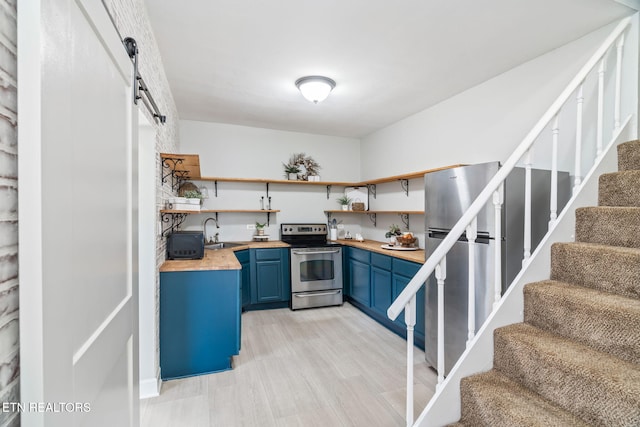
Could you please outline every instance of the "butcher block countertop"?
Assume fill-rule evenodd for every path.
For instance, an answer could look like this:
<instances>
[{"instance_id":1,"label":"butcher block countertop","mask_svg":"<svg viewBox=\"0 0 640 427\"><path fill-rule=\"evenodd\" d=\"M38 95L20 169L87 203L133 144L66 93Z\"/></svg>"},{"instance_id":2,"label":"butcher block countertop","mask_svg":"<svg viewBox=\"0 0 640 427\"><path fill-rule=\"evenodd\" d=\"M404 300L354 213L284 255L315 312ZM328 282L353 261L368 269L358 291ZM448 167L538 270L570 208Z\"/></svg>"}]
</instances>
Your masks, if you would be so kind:
<instances>
[{"instance_id":1,"label":"butcher block countertop","mask_svg":"<svg viewBox=\"0 0 640 427\"><path fill-rule=\"evenodd\" d=\"M277 241L255 242L257 241L241 242L232 242L235 243L242 243L241 246L225 249L211 250L206 250L203 259L195 260L166 260L160 268L160 272L202 271L219 270L240 270L241 266L234 253L241 250L255 248L277 248L290 247L287 243L276 240ZM360 241L340 239L337 242L345 246L350 246L422 264L425 260L425 251L421 249L414 251L403 251L384 249L381 247L385 242L370 240Z\"/></svg>"},{"instance_id":2,"label":"butcher block countertop","mask_svg":"<svg viewBox=\"0 0 640 427\"><path fill-rule=\"evenodd\" d=\"M340 239L336 241L345 246L349 246L358 248L390 256L397 258L422 264L425 262L425 251L421 249L413 251L406 251L385 249L381 247L387 243L383 242L371 240L365 240L361 242L354 240Z\"/></svg>"},{"instance_id":3,"label":"butcher block countertop","mask_svg":"<svg viewBox=\"0 0 640 427\"><path fill-rule=\"evenodd\" d=\"M233 252L253 248L276 248L289 247L289 245L281 241L268 241L264 242L250 241L248 242L232 242L235 243L242 243L241 246L226 249L210 250L205 250L204 258L196 260L166 260L160 268L160 272L202 271L215 270L241 270L241 265Z\"/></svg>"}]
</instances>

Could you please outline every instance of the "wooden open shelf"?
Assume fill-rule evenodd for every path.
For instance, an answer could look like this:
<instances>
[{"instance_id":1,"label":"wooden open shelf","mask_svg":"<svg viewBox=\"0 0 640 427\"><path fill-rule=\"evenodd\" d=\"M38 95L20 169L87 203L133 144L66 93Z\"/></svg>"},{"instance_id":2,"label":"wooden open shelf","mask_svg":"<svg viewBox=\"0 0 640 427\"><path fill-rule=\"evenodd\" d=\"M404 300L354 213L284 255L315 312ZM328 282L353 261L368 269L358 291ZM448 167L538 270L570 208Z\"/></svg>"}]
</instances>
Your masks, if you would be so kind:
<instances>
[{"instance_id":1,"label":"wooden open shelf","mask_svg":"<svg viewBox=\"0 0 640 427\"><path fill-rule=\"evenodd\" d=\"M386 210L372 210L362 211L346 210L348 211L340 210L325 210L324 213L339 214L397 214L420 215L424 215L425 211L396 210L392 211Z\"/></svg>"},{"instance_id":2,"label":"wooden open shelf","mask_svg":"<svg viewBox=\"0 0 640 427\"><path fill-rule=\"evenodd\" d=\"M353 187L364 187L368 185L373 185L383 183L413 179L422 178L425 174L461 166L461 164L456 164L422 171L388 177L364 181L358 182L330 181L304 181L277 179L251 178L210 177L201 177L196 180L202 181L233 182L250 183L281 184L320 185L325 186L330 185Z\"/></svg>"},{"instance_id":3,"label":"wooden open shelf","mask_svg":"<svg viewBox=\"0 0 640 427\"><path fill-rule=\"evenodd\" d=\"M368 210L364 211L342 210L325 210L328 220L330 221L333 214L366 214L372 222L374 226L377 226L377 214L395 214L400 215L401 219L403 223L408 230L409 226L409 215L424 215L425 211L396 210L398 211L380 210Z\"/></svg>"},{"instance_id":4,"label":"wooden open shelf","mask_svg":"<svg viewBox=\"0 0 640 427\"><path fill-rule=\"evenodd\" d=\"M281 211L279 210L263 210L257 209L253 210L249 209L202 209L197 211L187 210L162 209L159 213L170 214L187 214L210 213L276 213Z\"/></svg>"}]
</instances>

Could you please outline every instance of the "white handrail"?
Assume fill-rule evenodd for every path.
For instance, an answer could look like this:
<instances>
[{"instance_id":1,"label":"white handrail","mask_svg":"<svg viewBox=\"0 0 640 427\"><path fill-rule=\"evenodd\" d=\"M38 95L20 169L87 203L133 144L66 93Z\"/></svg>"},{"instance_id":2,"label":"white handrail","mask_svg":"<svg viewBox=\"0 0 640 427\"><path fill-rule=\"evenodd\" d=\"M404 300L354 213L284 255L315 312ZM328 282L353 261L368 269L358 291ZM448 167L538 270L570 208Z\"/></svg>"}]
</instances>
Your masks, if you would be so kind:
<instances>
[{"instance_id":1,"label":"white handrail","mask_svg":"<svg viewBox=\"0 0 640 427\"><path fill-rule=\"evenodd\" d=\"M387 315L391 320L395 320L433 272L435 268L450 250L461 235L465 232L466 228L491 198L493 194L504 181L522 157L531 147L543 130L560 111L561 107L566 103L569 98L583 82L589 73L605 55L610 47L631 23L631 17L627 17L621 21L593 55L581 69L523 140L479 195L437 248L387 310ZM619 107L615 107L619 117Z\"/></svg>"}]
</instances>

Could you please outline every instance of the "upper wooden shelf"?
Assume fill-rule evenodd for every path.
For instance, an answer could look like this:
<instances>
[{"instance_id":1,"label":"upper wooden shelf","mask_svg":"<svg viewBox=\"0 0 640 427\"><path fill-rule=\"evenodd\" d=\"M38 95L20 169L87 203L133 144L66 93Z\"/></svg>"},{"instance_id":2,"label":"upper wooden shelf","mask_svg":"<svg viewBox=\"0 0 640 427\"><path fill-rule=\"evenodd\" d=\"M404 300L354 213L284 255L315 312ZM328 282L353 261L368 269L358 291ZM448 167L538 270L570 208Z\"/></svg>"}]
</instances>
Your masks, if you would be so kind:
<instances>
[{"instance_id":1,"label":"upper wooden shelf","mask_svg":"<svg viewBox=\"0 0 640 427\"><path fill-rule=\"evenodd\" d=\"M187 214L210 213L276 213L281 211L279 210L262 210L240 209L203 209L195 211L196 210L182 210L166 209L162 209L159 213L174 214Z\"/></svg>"},{"instance_id":2,"label":"upper wooden shelf","mask_svg":"<svg viewBox=\"0 0 640 427\"><path fill-rule=\"evenodd\" d=\"M288 184L317 185L325 186L327 185L348 186L352 186L354 183L346 182L313 181L292 180L276 179L250 178L240 178L218 177L201 177L197 180L202 181L234 182L251 183Z\"/></svg>"},{"instance_id":3,"label":"upper wooden shelf","mask_svg":"<svg viewBox=\"0 0 640 427\"><path fill-rule=\"evenodd\" d=\"M388 177L364 181L358 182L330 181L306 181L275 179L253 178L208 177L201 177L196 180L203 181L234 182L255 183L295 184L310 185L320 185L325 186L330 185L354 187L363 187L368 185L372 185L403 180L422 178L425 174L452 168L462 166L461 164L456 164L422 171Z\"/></svg>"},{"instance_id":4,"label":"upper wooden shelf","mask_svg":"<svg viewBox=\"0 0 640 427\"><path fill-rule=\"evenodd\" d=\"M182 154L160 153L161 159L164 165L169 168L174 174L178 174L181 180L197 180L201 179L199 155L195 154Z\"/></svg>"},{"instance_id":5,"label":"upper wooden shelf","mask_svg":"<svg viewBox=\"0 0 640 427\"><path fill-rule=\"evenodd\" d=\"M326 210L325 213L340 214L344 213L349 214L397 214L422 215L426 212L422 211L400 210L367 210L363 211L347 210Z\"/></svg>"}]
</instances>

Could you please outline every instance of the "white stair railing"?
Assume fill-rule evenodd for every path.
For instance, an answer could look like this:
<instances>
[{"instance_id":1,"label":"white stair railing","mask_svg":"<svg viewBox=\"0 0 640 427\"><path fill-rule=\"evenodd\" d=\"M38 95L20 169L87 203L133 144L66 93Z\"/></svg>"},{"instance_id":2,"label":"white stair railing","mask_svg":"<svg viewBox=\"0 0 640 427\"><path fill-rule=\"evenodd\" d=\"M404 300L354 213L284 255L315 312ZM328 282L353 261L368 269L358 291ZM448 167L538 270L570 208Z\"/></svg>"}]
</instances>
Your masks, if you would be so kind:
<instances>
[{"instance_id":1,"label":"white stair railing","mask_svg":"<svg viewBox=\"0 0 640 427\"><path fill-rule=\"evenodd\" d=\"M595 148L594 163L602 152L602 143L605 124L605 83L606 61L610 53L615 54L615 87L613 97L612 134L619 129L621 122L622 62L624 34L631 22L631 17L622 20L526 136L440 244L388 309L387 316L394 321L404 309L407 328L407 366L406 425L413 426L413 330L416 323L416 294L434 272L437 288L437 355L438 389L443 382L445 369L444 334L444 288L446 284L446 256L458 239L466 232L469 243L469 304L467 345L471 344L477 329L482 325L475 325L475 260L473 248L477 235L476 223L479 212L489 203L493 203L495 214L495 240L501 239L501 220L503 200L503 185L507 177L519 162L523 162L525 169L524 249L523 266L527 264L532 252L531 237L531 185L531 172L533 164L533 146L546 128L551 128L552 144L547 157L551 168L551 179L549 229L554 225L557 217L558 148L560 137L560 116L573 95L576 103L573 177L573 192L577 192L582 182L583 140L585 80L595 71L597 75ZM502 286L501 244L495 244L494 265L495 274L493 310L501 299Z\"/></svg>"}]
</instances>

